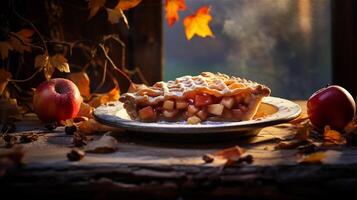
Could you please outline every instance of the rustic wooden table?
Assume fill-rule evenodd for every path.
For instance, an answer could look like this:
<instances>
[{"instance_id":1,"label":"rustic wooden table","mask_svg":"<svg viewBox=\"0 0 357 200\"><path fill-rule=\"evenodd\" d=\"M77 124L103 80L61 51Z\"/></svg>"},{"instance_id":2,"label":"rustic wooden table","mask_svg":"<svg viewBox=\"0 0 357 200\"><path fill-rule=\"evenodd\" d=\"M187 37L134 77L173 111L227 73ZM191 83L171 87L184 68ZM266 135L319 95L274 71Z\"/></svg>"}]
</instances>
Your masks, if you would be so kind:
<instances>
[{"instance_id":1,"label":"rustic wooden table","mask_svg":"<svg viewBox=\"0 0 357 200\"><path fill-rule=\"evenodd\" d=\"M306 199L322 197L342 197L356 193L357 181L357 148L344 146L333 147L327 151L323 164L303 165L297 163L297 150L274 150L274 146L282 139L294 134L296 130L292 129L290 124L283 124L276 126L264 128L259 135L253 138L222 143L206 144L187 144L161 143L131 137L123 132L113 133L119 141L118 151L108 154L88 154L79 162L69 162L66 155L73 147L70 136L65 135L62 128L57 128L54 132L44 134L37 141L23 145L25 149L25 166L9 169L0 180L0 195L49 197L55 199L66 197L78 197L90 199L107 198L162 199L219 199L241 197L255 199ZM251 164L245 164L224 168L218 163L205 164L201 156L225 148L237 145L245 148L249 154L253 155L255 161ZM29 118L17 124L17 133L33 130L43 130L42 125L35 118ZM304 109L306 102L299 102Z\"/></svg>"}]
</instances>

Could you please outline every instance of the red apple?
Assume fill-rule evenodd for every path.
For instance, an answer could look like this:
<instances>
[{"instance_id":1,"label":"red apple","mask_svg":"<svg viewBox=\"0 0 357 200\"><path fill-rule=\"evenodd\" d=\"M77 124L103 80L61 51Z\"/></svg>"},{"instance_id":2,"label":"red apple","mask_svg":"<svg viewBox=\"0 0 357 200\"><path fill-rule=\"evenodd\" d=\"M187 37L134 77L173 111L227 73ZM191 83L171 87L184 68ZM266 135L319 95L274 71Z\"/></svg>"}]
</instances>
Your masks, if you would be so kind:
<instances>
[{"instance_id":1,"label":"red apple","mask_svg":"<svg viewBox=\"0 0 357 200\"><path fill-rule=\"evenodd\" d=\"M345 89L336 85L332 85L321 89L314 93L309 99L307 103L307 110L309 118L312 124L319 129L323 129L325 125L330 125L333 129L338 130L343 130L346 125L353 119L356 111L356 107L355 102L353 98L349 92Z\"/></svg>"},{"instance_id":2,"label":"red apple","mask_svg":"<svg viewBox=\"0 0 357 200\"><path fill-rule=\"evenodd\" d=\"M44 82L39 85L36 89L33 98L33 103L34 111L41 121L48 123L49 122L57 122L75 117L79 111L82 100L79 90L75 84L71 81L66 79L60 78L56 78Z\"/></svg>"}]
</instances>

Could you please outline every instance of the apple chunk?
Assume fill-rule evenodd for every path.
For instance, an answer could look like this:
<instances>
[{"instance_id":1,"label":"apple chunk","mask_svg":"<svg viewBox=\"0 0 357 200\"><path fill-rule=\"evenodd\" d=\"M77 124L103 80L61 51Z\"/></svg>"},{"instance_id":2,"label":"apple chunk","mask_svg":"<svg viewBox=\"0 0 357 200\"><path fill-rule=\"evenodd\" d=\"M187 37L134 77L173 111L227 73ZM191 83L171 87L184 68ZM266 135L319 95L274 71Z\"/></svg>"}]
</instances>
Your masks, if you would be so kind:
<instances>
[{"instance_id":1,"label":"apple chunk","mask_svg":"<svg viewBox=\"0 0 357 200\"><path fill-rule=\"evenodd\" d=\"M201 110L199 111L198 111L196 115L202 120L206 120L208 114L206 110Z\"/></svg>"},{"instance_id":2,"label":"apple chunk","mask_svg":"<svg viewBox=\"0 0 357 200\"><path fill-rule=\"evenodd\" d=\"M198 112L198 108L193 105L189 105L188 107L188 111L187 109L188 113L193 114L197 113Z\"/></svg>"},{"instance_id":3,"label":"apple chunk","mask_svg":"<svg viewBox=\"0 0 357 200\"><path fill-rule=\"evenodd\" d=\"M175 117L178 112L178 110L165 110L164 109L163 114L166 118L171 118Z\"/></svg>"},{"instance_id":4,"label":"apple chunk","mask_svg":"<svg viewBox=\"0 0 357 200\"><path fill-rule=\"evenodd\" d=\"M155 119L156 115L155 117L155 112L151 106L146 106L148 107L145 107L139 110L139 116L141 120L151 120Z\"/></svg>"},{"instance_id":5,"label":"apple chunk","mask_svg":"<svg viewBox=\"0 0 357 200\"><path fill-rule=\"evenodd\" d=\"M185 100L180 100L176 101L176 108L179 109L183 109L187 108L188 104Z\"/></svg>"},{"instance_id":6,"label":"apple chunk","mask_svg":"<svg viewBox=\"0 0 357 200\"><path fill-rule=\"evenodd\" d=\"M219 116L222 115L224 107L223 105L219 104L212 104L207 106L207 111L211 114Z\"/></svg>"},{"instance_id":7,"label":"apple chunk","mask_svg":"<svg viewBox=\"0 0 357 200\"><path fill-rule=\"evenodd\" d=\"M173 110L174 108L175 102L171 100L166 100L165 102L164 100L163 107L165 110Z\"/></svg>"},{"instance_id":8,"label":"apple chunk","mask_svg":"<svg viewBox=\"0 0 357 200\"><path fill-rule=\"evenodd\" d=\"M234 98L232 97L225 97L221 100L221 104L225 106L226 108L231 109L233 107L234 103Z\"/></svg>"},{"instance_id":9,"label":"apple chunk","mask_svg":"<svg viewBox=\"0 0 357 200\"><path fill-rule=\"evenodd\" d=\"M201 122L201 119L199 117L195 116L192 116L188 118L187 121L188 124L197 124Z\"/></svg>"}]
</instances>

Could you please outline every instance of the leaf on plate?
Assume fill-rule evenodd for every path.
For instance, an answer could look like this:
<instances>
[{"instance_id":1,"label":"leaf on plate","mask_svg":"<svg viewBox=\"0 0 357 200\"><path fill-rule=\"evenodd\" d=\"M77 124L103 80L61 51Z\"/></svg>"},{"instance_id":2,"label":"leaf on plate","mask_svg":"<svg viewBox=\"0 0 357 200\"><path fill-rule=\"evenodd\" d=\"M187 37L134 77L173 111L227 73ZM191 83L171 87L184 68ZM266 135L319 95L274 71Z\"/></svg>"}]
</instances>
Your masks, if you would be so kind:
<instances>
[{"instance_id":1,"label":"leaf on plate","mask_svg":"<svg viewBox=\"0 0 357 200\"><path fill-rule=\"evenodd\" d=\"M77 124L78 128L81 133L90 134L98 133L103 132L113 131L118 130L114 128L109 126L104 125L98 122L94 119L90 118L92 119L88 119L90 120L80 122Z\"/></svg>"},{"instance_id":2,"label":"leaf on plate","mask_svg":"<svg viewBox=\"0 0 357 200\"><path fill-rule=\"evenodd\" d=\"M12 76L11 73L4 69L0 69L0 96L2 95L9 81L9 80L11 77Z\"/></svg>"},{"instance_id":3,"label":"leaf on plate","mask_svg":"<svg viewBox=\"0 0 357 200\"><path fill-rule=\"evenodd\" d=\"M324 138L324 142L323 144L328 146L329 145L338 145L345 144L346 142L344 137L342 137L341 133L335 130L332 130L328 125L324 127L324 134L323 132Z\"/></svg>"},{"instance_id":4,"label":"leaf on plate","mask_svg":"<svg viewBox=\"0 0 357 200\"><path fill-rule=\"evenodd\" d=\"M117 101L119 98L120 94L120 90L118 85L116 85L112 90L107 93L103 94L97 94L87 103L90 105L95 108L108 102L113 101Z\"/></svg>"},{"instance_id":5,"label":"leaf on plate","mask_svg":"<svg viewBox=\"0 0 357 200\"><path fill-rule=\"evenodd\" d=\"M205 37L209 36L212 37L214 36L208 24L212 20L212 16L210 14L210 7L206 6L202 6L204 7L199 8L197 12L195 14L185 17L183 24L184 24L185 31L187 40L191 40L194 35L197 35L201 37Z\"/></svg>"},{"instance_id":6,"label":"leaf on plate","mask_svg":"<svg viewBox=\"0 0 357 200\"><path fill-rule=\"evenodd\" d=\"M77 72L75 73L70 73L67 77L76 84L82 96L86 99L90 97L90 80L86 72Z\"/></svg>"},{"instance_id":7,"label":"leaf on plate","mask_svg":"<svg viewBox=\"0 0 357 200\"><path fill-rule=\"evenodd\" d=\"M298 160L297 162L300 164L322 164L324 160L326 157L326 153L321 151L322 152L317 152L310 154L306 155L299 159Z\"/></svg>"},{"instance_id":8,"label":"leaf on plate","mask_svg":"<svg viewBox=\"0 0 357 200\"><path fill-rule=\"evenodd\" d=\"M184 0L165 0L165 4L166 18L169 26L171 26L176 22L179 20L179 16L177 12L186 10L186 5Z\"/></svg>"},{"instance_id":9,"label":"leaf on plate","mask_svg":"<svg viewBox=\"0 0 357 200\"><path fill-rule=\"evenodd\" d=\"M93 141L91 142L86 146L85 147L85 151L91 153L111 153L116 151L118 147L118 143L116 139L113 137L106 134L105 134L98 140Z\"/></svg>"},{"instance_id":10,"label":"leaf on plate","mask_svg":"<svg viewBox=\"0 0 357 200\"><path fill-rule=\"evenodd\" d=\"M101 7L104 7L106 0L90 0L88 4L88 8L90 13L89 14L88 20L89 19L90 19L97 14L97 13Z\"/></svg>"},{"instance_id":11,"label":"leaf on plate","mask_svg":"<svg viewBox=\"0 0 357 200\"><path fill-rule=\"evenodd\" d=\"M83 117L92 118L93 106L92 108L89 104L82 102L81 105L80 109L77 115L77 119L79 117Z\"/></svg>"},{"instance_id":12,"label":"leaf on plate","mask_svg":"<svg viewBox=\"0 0 357 200\"><path fill-rule=\"evenodd\" d=\"M115 9L120 8L122 10L127 10L137 6L142 0L119 0L118 4L116 5Z\"/></svg>"},{"instance_id":13,"label":"leaf on plate","mask_svg":"<svg viewBox=\"0 0 357 200\"><path fill-rule=\"evenodd\" d=\"M31 50L30 42L31 44L31 38L34 33L34 31L30 29L23 29L15 33L11 33L9 38L9 42L14 50L20 53L24 53L24 51L28 51L29 53Z\"/></svg>"},{"instance_id":14,"label":"leaf on plate","mask_svg":"<svg viewBox=\"0 0 357 200\"><path fill-rule=\"evenodd\" d=\"M1 41L0 44L0 49L1 59L3 60L7 58L8 58L9 51L13 50L13 48L9 42L7 41Z\"/></svg>"}]
</instances>

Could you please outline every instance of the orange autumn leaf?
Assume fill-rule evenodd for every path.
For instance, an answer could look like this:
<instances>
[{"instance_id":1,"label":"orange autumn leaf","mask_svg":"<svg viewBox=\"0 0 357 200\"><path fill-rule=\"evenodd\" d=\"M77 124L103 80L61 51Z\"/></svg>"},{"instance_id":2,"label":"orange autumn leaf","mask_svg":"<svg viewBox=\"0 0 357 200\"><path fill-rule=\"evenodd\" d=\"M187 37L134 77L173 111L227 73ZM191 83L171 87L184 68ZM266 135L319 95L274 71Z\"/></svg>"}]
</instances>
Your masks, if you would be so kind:
<instances>
[{"instance_id":1,"label":"orange autumn leaf","mask_svg":"<svg viewBox=\"0 0 357 200\"><path fill-rule=\"evenodd\" d=\"M345 143L345 139L342 137L341 133L335 130L332 130L327 124L324 129L324 145L336 145L343 144Z\"/></svg>"},{"instance_id":2,"label":"orange autumn leaf","mask_svg":"<svg viewBox=\"0 0 357 200\"><path fill-rule=\"evenodd\" d=\"M9 80L11 77L12 76L11 73L4 69L0 69L0 96L1 96L7 85L9 81Z\"/></svg>"},{"instance_id":3,"label":"orange autumn leaf","mask_svg":"<svg viewBox=\"0 0 357 200\"><path fill-rule=\"evenodd\" d=\"M88 19L89 19L96 15L100 8L104 6L106 1L107 0L90 0L88 4L88 8L90 13L89 12L89 16Z\"/></svg>"},{"instance_id":4,"label":"orange autumn leaf","mask_svg":"<svg viewBox=\"0 0 357 200\"><path fill-rule=\"evenodd\" d=\"M322 164L324 159L326 158L326 153L324 152L314 152L316 153L309 154L304 156L298 160L298 163L301 164Z\"/></svg>"},{"instance_id":5,"label":"orange autumn leaf","mask_svg":"<svg viewBox=\"0 0 357 200\"><path fill-rule=\"evenodd\" d=\"M178 10L179 11L183 11L186 9L186 5L184 0L166 0L165 2L166 18L169 26L173 26L172 25L179 20Z\"/></svg>"},{"instance_id":6,"label":"orange autumn leaf","mask_svg":"<svg viewBox=\"0 0 357 200\"><path fill-rule=\"evenodd\" d=\"M82 102L80 108L80 109L77 115L77 118L82 117L92 118L93 106L92 108L89 104Z\"/></svg>"},{"instance_id":7,"label":"orange autumn leaf","mask_svg":"<svg viewBox=\"0 0 357 200\"><path fill-rule=\"evenodd\" d=\"M9 51L13 50L13 48L9 42L7 41L1 41L0 44L0 51L1 59L3 60L7 58L8 58L9 52Z\"/></svg>"},{"instance_id":8,"label":"orange autumn leaf","mask_svg":"<svg viewBox=\"0 0 357 200\"><path fill-rule=\"evenodd\" d=\"M209 36L212 37L214 36L208 24L212 20L212 16L210 14L210 7L206 6L202 6L204 7L199 8L197 12L195 14L185 17L185 18L183 23L185 28L186 37L189 41L195 35L197 35L201 37L205 37Z\"/></svg>"},{"instance_id":9,"label":"orange autumn leaf","mask_svg":"<svg viewBox=\"0 0 357 200\"><path fill-rule=\"evenodd\" d=\"M90 95L90 80L86 72L75 72L77 73L72 73L67 76L68 78L76 84L82 96L87 99Z\"/></svg>"},{"instance_id":10,"label":"orange autumn leaf","mask_svg":"<svg viewBox=\"0 0 357 200\"><path fill-rule=\"evenodd\" d=\"M86 121L83 121L77 124L78 128L81 133L88 134L92 134L100 132L103 132L114 131L118 129L108 126L104 125L98 122L94 119L90 119Z\"/></svg>"},{"instance_id":11,"label":"orange autumn leaf","mask_svg":"<svg viewBox=\"0 0 357 200\"><path fill-rule=\"evenodd\" d=\"M30 29L23 29L15 33L11 33L9 40L9 44L11 45L14 50L20 53L24 53L24 51L26 51L30 52L31 50L31 48L29 44L32 40L31 38L34 33L34 31Z\"/></svg>"},{"instance_id":12,"label":"orange autumn leaf","mask_svg":"<svg viewBox=\"0 0 357 200\"><path fill-rule=\"evenodd\" d=\"M217 156L222 158L224 159L237 161L242 155L245 151L244 149L238 146L234 146L234 147L229 148L218 151L212 154L213 156Z\"/></svg>"},{"instance_id":13,"label":"orange autumn leaf","mask_svg":"<svg viewBox=\"0 0 357 200\"><path fill-rule=\"evenodd\" d=\"M127 10L131 8L135 7L142 1L140 0L119 0L119 2L116 6L115 9Z\"/></svg>"},{"instance_id":14,"label":"orange autumn leaf","mask_svg":"<svg viewBox=\"0 0 357 200\"><path fill-rule=\"evenodd\" d=\"M120 94L120 90L118 85L116 85L112 90L105 94L96 94L96 96L91 99L88 103L91 106L96 108L97 107L111 101L117 101L119 98Z\"/></svg>"}]
</instances>

